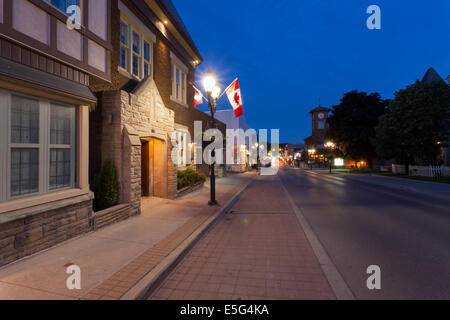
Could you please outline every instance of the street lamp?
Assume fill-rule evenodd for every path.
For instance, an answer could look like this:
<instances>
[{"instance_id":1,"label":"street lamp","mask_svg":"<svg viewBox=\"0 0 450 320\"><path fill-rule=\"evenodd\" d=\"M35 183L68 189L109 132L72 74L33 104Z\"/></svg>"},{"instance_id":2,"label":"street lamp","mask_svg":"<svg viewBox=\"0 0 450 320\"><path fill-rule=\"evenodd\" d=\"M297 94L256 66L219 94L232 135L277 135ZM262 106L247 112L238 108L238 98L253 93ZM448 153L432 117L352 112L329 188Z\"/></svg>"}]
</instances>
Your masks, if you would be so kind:
<instances>
[{"instance_id":1,"label":"street lamp","mask_svg":"<svg viewBox=\"0 0 450 320\"><path fill-rule=\"evenodd\" d=\"M216 85L216 81L209 69L206 76L203 80L203 84L205 91L207 95L208 104L211 114L211 128L215 128L215 121L214 114L216 110L216 104L221 92L221 88ZM215 164L213 161L211 165L210 184L210 198L209 205L212 206L219 204L216 200L215 189ZM211 157L215 158L215 150L213 149L211 153Z\"/></svg>"},{"instance_id":2,"label":"street lamp","mask_svg":"<svg viewBox=\"0 0 450 320\"><path fill-rule=\"evenodd\" d=\"M310 169L313 170L313 163L311 161L310 156L315 154L316 152L316 150L314 149L308 149L308 162L310 165Z\"/></svg>"},{"instance_id":3,"label":"street lamp","mask_svg":"<svg viewBox=\"0 0 450 320\"><path fill-rule=\"evenodd\" d=\"M333 142L330 141L325 144L325 148L328 150L326 151L330 150L331 150L331 151L335 149L336 145L334 142ZM330 166L329 171L330 175L332 172L332 161L330 156L329 158L329 162Z\"/></svg>"},{"instance_id":4,"label":"street lamp","mask_svg":"<svg viewBox=\"0 0 450 320\"><path fill-rule=\"evenodd\" d=\"M257 163L256 165L258 171L260 167L260 156L259 151L264 147L258 143L260 142L256 142L253 148L254 149L256 149L257 157ZM257 136L257 140L259 141L259 136Z\"/></svg>"}]
</instances>

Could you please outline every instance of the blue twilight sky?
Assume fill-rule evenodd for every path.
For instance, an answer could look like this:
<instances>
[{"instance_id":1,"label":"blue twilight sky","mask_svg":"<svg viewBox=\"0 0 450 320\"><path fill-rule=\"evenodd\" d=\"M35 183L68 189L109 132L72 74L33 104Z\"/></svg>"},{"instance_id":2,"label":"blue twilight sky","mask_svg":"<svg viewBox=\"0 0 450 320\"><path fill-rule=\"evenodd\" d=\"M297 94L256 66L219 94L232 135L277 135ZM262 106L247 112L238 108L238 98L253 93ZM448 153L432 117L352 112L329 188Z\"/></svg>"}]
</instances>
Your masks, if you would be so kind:
<instances>
[{"instance_id":1,"label":"blue twilight sky","mask_svg":"<svg viewBox=\"0 0 450 320\"><path fill-rule=\"evenodd\" d=\"M445 79L450 73L450 0L266 0L195 0L173 0L180 14L205 60L198 70L197 82L208 68L218 76L222 85L226 86L237 76L240 80L246 118L252 128L280 128L280 142L300 143L311 134L311 120L308 111L317 106L320 97L322 106L330 107L337 104L344 93L355 89L370 92L379 92L383 98L392 98L395 91L422 78L428 68L433 67ZM382 30L367 30L367 7L374 4L381 8ZM219 109L229 107L225 97L219 101Z\"/></svg>"}]
</instances>

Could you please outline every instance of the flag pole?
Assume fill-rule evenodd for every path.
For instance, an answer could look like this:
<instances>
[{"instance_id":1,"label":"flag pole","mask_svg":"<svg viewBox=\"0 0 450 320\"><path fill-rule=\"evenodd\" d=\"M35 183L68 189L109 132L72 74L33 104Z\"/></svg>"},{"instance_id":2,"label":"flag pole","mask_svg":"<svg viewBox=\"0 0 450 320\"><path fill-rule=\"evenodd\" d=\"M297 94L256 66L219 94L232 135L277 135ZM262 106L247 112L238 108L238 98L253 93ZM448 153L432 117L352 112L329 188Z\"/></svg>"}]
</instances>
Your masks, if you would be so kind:
<instances>
[{"instance_id":1,"label":"flag pole","mask_svg":"<svg viewBox=\"0 0 450 320\"><path fill-rule=\"evenodd\" d=\"M221 95L220 95L218 99L220 99L226 92L237 79L238 81L238 78L235 78L228 87L224 90L223 91Z\"/></svg>"}]
</instances>

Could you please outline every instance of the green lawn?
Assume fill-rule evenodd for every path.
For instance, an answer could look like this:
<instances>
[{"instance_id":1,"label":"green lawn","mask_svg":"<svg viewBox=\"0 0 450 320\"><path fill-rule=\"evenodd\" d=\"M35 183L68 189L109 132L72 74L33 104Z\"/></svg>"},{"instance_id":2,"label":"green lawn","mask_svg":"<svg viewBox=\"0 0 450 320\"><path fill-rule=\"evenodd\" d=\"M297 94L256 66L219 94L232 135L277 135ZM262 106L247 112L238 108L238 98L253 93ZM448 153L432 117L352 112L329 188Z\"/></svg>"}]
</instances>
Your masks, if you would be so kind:
<instances>
[{"instance_id":1,"label":"green lawn","mask_svg":"<svg viewBox=\"0 0 450 320\"><path fill-rule=\"evenodd\" d=\"M364 168L358 169L345 169L341 168L343 169L333 169L333 172L347 173L358 174L370 174L380 172L378 171Z\"/></svg>"},{"instance_id":2,"label":"green lawn","mask_svg":"<svg viewBox=\"0 0 450 320\"><path fill-rule=\"evenodd\" d=\"M332 172L349 173L350 173L350 169L332 169Z\"/></svg>"}]
</instances>

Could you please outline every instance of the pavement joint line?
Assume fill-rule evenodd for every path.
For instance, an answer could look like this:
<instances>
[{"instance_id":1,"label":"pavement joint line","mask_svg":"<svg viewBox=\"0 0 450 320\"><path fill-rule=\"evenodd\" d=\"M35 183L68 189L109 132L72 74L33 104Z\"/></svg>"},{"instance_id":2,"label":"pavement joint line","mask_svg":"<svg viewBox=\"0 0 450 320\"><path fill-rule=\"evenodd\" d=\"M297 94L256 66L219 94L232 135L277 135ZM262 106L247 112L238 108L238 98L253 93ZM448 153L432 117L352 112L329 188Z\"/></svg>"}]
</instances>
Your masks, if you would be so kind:
<instances>
[{"instance_id":1,"label":"pavement joint line","mask_svg":"<svg viewBox=\"0 0 450 320\"><path fill-rule=\"evenodd\" d=\"M234 215L291 215L295 213L291 212L286 212L268 211L267 212L261 211L253 211L255 212L249 211L230 211L229 214Z\"/></svg>"},{"instance_id":2,"label":"pavement joint line","mask_svg":"<svg viewBox=\"0 0 450 320\"><path fill-rule=\"evenodd\" d=\"M167 256L160 262L121 297L120 300L144 300L152 295L179 264L183 259L206 233L228 212L237 201L245 190L247 189L254 180L256 176L252 176L246 184L235 193L229 201L213 215L208 218L193 232L185 239Z\"/></svg>"},{"instance_id":3,"label":"pavement joint line","mask_svg":"<svg viewBox=\"0 0 450 320\"><path fill-rule=\"evenodd\" d=\"M65 294L57 293L49 291L42 289L15 283L8 282L6 281L0 280L0 284L1 283L12 286L30 289L37 291L59 296L66 297L70 299L78 299L78 297Z\"/></svg>"},{"instance_id":4,"label":"pavement joint line","mask_svg":"<svg viewBox=\"0 0 450 320\"><path fill-rule=\"evenodd\" d=\"M284 184L281 178L279 177L281 185L297 217L300 224L301 225L310 244L329 283L338 300L355 300L355 297L351 290L336 267L327 253L325 249L309 224L300 208L295 203Z\"/></svg>"}]
</instances>

